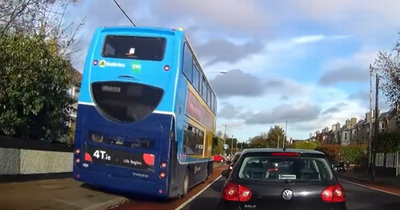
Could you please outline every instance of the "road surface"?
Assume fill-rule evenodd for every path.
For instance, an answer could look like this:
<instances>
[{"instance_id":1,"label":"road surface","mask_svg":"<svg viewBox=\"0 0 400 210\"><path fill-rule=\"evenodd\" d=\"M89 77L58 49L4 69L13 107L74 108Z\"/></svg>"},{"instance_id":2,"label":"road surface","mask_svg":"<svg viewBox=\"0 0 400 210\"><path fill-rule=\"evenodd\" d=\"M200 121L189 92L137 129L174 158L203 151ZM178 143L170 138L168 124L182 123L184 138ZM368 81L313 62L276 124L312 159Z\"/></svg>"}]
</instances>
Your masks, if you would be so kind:
<instances>
[{"instance_id":1,"label":"road surface","mask_svg":"<svg viewBox=\"0 0 400 210\"><path fill-rule=\"evenodd\" d=\"M342 179L341 183L345 190L348 210L400 210L400 197L398 196L385 193L369 189L352 184ZM191 202L180 210L212 210L216 209L219 194L224 182L224 178L222 178L213 184L205 191Z\"/></svg>"}]
</instances>

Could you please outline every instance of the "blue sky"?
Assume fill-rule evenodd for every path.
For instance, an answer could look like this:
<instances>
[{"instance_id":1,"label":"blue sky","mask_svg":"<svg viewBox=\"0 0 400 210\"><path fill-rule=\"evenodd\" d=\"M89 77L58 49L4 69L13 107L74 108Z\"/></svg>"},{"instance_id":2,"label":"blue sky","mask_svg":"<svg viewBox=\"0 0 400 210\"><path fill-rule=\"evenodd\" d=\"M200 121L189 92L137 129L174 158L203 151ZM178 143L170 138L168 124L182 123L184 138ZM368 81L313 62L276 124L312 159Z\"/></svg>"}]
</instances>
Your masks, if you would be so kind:
<instances>
[{"instance_id":1,"label":"blue sky","mask_svg":"<svg viewBox=\"0 0 400 210\"><path fill-rule=\"evenodd\" d=\"M369 64L373 63L379 50L389 50L393 48L398 38L397 32L400 28L400 14L396 8L400 8L400 0L387 0L383 3L377 0L283 0L270 1L250 0L189 0L119 0L120 4L138 25L174 28L183 27L192 43L205 71L210 79L219 99L218 130L223 130L223 123L227 123L229 135L233 135L245 140L262 132L266 132L273 125L285 126L285 121L288 121L288 138L305 139L309 134L338 122L343 124L346 119L353 117L362 118L368 110L368 70ZM95 28L101 26L129 25L129 23L111 0L88 0L69 8L65 22L78 22L77 17L87 17L86 23L80 33L82 40L82 55L74 58L74 65L81 68L89 39ZM225 76L217 73L222 70L230 70ZM382 110L388 108L387 104L381 103ZM333 107L337 107L336 111L326 112Z\"/></svg>"}]
</instances>

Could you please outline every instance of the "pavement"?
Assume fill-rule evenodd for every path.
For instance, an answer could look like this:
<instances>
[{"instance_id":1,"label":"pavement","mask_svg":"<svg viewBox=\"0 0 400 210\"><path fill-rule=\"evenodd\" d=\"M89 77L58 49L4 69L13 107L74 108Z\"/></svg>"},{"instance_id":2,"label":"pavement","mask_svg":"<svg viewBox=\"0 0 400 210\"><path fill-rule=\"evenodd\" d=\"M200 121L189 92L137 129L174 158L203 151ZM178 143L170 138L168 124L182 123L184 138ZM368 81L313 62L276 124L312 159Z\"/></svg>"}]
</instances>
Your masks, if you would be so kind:
<instances>
[{"instance_id":1,"label":"pavement","mask_svg":"<svg viewBox=\"0 0 400 210\"><path fill-rule=\"evenodd\" d=\"M127 199L126 198L89 189L81 185L83 184L72 179L56 179L54 180L50 180L34 181L18 183L4 183L0 184L0 190L1 194L0 199L0 210L98 210L109 206L110 205L114 205Z\"/></svg>"},{"instance_id":2,"label":"pavement","mask_svg":"<svg viewBox=\"0 0 400 210\"><path fill-rule=\"evenodd\" d=\"M345 190L348 210L400 210L400 197L398 196L385 193L363 187L357 184L350 183L342 180L341 183ZM221 189L224 183L225 178L221 178L209 187L209 188L180 210L216 210L216 208Z\"/></svg>"},{"instance_id":3,"label":"pavement","mask_svg":"<svg viewBox=\"0 0 400 210\"><path fill-rule=\"evenodd\" d=\"M400 177L375 177L374 182L371 181L371 178L369 174L365 173L357 173L351 170L348 170L344 172L336 172L336 175L341 179L351 181L356 183L365 185L375 189L380 190L386 191L395 194L400 194Z\"/></svg>"},{"instance_id":4,"label":"pavement","mask_svg":"<svg viewBox=\"0 0 400 210\"><path fill-rule=\"evenodd\" d=\"M129 203L129 199L122 196L115 195L87 188L84 184L71 179L54 179L52 180L48 180L8 183L0 183L0 210L102 210L118 207L125 203ZM154 208L158 210L161 204L160 203L148 202L146 206L149 207L154 206ZM216 179L220 175L221 171L215 170L215 172L210 180ZM186 200L179 200L174 203L173 206L179 206ZM224 164L216 163L214 167L220 167ZM192 194L196 192L193 190ZM172 205L170 202L168 205Z\"/></svg>"}]
</instances>

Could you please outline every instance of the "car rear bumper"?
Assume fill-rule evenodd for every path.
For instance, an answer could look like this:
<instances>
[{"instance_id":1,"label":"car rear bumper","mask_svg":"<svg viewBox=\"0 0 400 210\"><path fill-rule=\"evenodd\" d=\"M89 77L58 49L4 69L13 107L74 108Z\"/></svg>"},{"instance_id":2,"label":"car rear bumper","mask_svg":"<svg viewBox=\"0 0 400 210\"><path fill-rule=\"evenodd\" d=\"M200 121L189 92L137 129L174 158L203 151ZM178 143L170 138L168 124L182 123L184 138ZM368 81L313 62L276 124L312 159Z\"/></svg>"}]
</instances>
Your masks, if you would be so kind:
<instances>
[{"instance_id":1,"label":"car rear bumper","mask_svg":"<svg viewBox=\"0 0 400 210\"><path fill-rule=\"evenodd\" d=\"M255 204L249 204L246 206L241 205L239 202L235 202L229 201L219 200L218 205L218 210L241 210L245 209L258 210L306 210L347 210L346 202L342 203L333 203L332 205L328 204L327 206L323 208L319 207L314 208L309 205L306 206L308 207L304 207L300 205L294 205L283 207L275 204L271 204L271 206L267 208L261 208L254 203Z\"/></svg>"}]
</instances>

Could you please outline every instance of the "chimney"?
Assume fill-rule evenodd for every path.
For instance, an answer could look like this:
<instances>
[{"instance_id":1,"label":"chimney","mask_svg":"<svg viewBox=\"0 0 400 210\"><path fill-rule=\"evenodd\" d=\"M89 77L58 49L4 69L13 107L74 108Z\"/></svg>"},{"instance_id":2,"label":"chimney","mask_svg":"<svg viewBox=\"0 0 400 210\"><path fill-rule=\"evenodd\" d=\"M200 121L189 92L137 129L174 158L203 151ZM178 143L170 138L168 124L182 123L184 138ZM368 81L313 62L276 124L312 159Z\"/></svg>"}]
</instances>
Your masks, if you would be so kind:
<instances>
[{"instance_id":1,"label":"chimney","mask_svg":"<svg viewBox=\"0 0 400 210\"><path fill-rule=\"evenodd\" d=\"M338 131L341 127L340 128L341 125L338 121L336 124L336 131Z\"/></svg>"},{"instance_id":2,"label":"chimney","mask_svg":"<svg viewBox=\"0 0 400 210\"><path fill-rule=\"evenodd\" d=\"M336 125L334 123L332 126L332 131L336 131Z\"/></svg>"},{"instance_id":3,"label":"chimney","mask_svg":"<svg viewBox=\"0 0 400 210\"><path fill-rule=\"evenodd\" d=\"M351 126L351 121L352 120L348 119L345 121L345 125L346 129L350 128Z\"/></svg>"},{"instance_id":4,"label":"chimney","mask_svg":"<svg viewBox=\"0 0 400 210\"><path fill-rule=\"evenodd\" d=\"M367 112L366 115L365 120L366 118L366 122L370 122L371 121L371 117L370 112Z\"/></svg>"},{"instance_id":5,"label":"chimney","mask_svg":"<svg viewBox=\"0 0 400 210\"><path fill-rule=\"evenodd\" d=\"M355 117L351 118L351 126L353 126L357 124L357 118L353 118Z\"/></svg>"}]
</instances>

